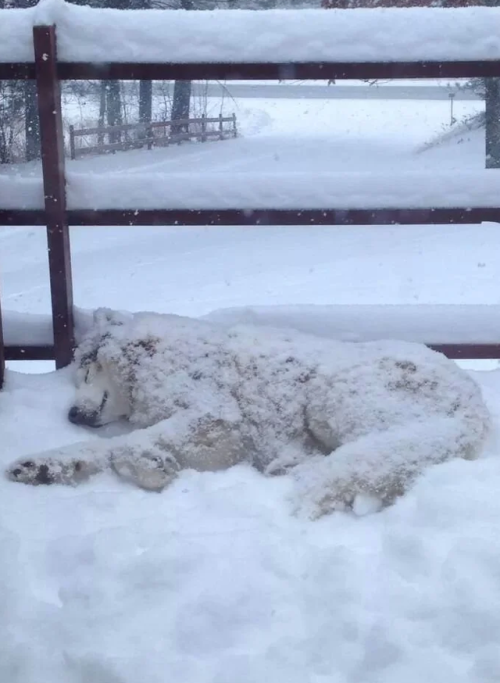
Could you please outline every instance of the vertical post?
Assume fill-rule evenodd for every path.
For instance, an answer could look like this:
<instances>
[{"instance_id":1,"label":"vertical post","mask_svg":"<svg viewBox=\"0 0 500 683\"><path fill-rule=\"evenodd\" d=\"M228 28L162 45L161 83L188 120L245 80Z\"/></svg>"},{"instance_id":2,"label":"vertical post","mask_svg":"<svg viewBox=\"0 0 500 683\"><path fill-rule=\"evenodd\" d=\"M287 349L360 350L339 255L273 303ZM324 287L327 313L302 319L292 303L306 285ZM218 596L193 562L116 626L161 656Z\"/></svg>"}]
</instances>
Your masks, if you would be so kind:
<instances>
[{"instance_id":1,"label":"vertical post","mask_svg":"<svg viewBox=\"0 0 500 683\"><path fill-rule=\"evenodd\" d=\"M201 130L201 142L205 142L206 140L206 129L207 131L206 115L202 113Z\"/></svg>"},{"instance_id":2,"label":"vertical post","mask_svg":"<svg viewBox=\"0 0 500 683\"><path fill-rule=\"evenodd\" d=\"M154 144L154 131L150 121L147 125L147 130L146 134L147 138L147 146L148 150L151 150Z\"/></svg>"},{"instance_id":3,"label":"vertical post","mask_svg":"<svg viewBox=\"0 0 500 683\"><path fill-rule=\"evenodd\" d=\"M77 159L76 158L75 142L74 129L74 125L70 125L69 127L70 139L70 158L73 160Z\"/></svg>"},{"instance_id":4,"label":"vertical post","mask_svg":"<svg viewBox=\"0 0 500 683\"><path fill-rule=\"evenodd\" d=\"M0 305L0 390L2 389L4 380L5 372L5 348L3 334L2 316L1 309Z\"/></svg>"},{"instance_id":5,"label":"vertical post","mask_svg":"<svg viewBox=\"0 0 500 683\"><path fill-rule=\"evenodd\" d=\"M233 111L232 119L233 123L233 137L236 138L237 136L237 126L236 119L236 115Z\"/></svg>"},{"instance_id":6,"label":"vertical post","mask_svg":"<svg viewBox=\"0 0 500 683\"><path fill-rule=\"evenodd\" d=\"M65 184L64 143L62 120L60 86L57 74L56 47L56 35L55 26L35 26L33 30L37 92L40 124L43 178L51 293L55 359L57 369L71 363L73 354L74 340L73 302L69 231L67 220Z\"/></svg>"},{"instance_id":7,"label":"vertical post","mask_svg":"<svg viewBox=\"0 0 500 683\"><path fill-rule=\"evenodd\" d=\"M223 138L223 119L222 114L223 113L219 114L219 139L222 140Z\"/></svg>"}]
</instances>

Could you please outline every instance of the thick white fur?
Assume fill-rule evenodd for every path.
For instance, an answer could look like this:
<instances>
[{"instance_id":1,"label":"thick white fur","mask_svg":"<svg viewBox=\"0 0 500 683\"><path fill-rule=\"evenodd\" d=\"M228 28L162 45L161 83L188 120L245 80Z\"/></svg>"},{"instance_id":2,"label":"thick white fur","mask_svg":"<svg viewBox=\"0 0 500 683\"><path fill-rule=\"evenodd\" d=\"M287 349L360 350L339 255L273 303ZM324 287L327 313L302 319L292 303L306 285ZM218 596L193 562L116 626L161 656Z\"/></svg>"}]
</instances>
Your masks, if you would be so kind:
<instances>
[{"instance_id":1,"label":"thick white fur","mask_svg":"<svg viewBox=\"0 0 500 683\"><path fill-rule=\"evenodd\" d=\"M124 418L138 429L125 436L80 443L12 464L7 474L13 480L31 484L50 483L75 484L104 469L113 469L118 475L148 490L163 490L182 469L221 470L246 460L268 475L291 471L295 480L295 507L314 517L351 506L358 493L374 496L385 506L404 493L426 467L455 458L475 459L480 454L490 419L477 384L463 371L443 356L417 344L385 341L361 344L322 340L295 332L246 327L226 330L208 323L181 317L144 314L127 317L103 311L96 313L95 326L76 353L77 383L75 405L79 410L98 411L100 424Z\"/></svg>"}]
</instances>

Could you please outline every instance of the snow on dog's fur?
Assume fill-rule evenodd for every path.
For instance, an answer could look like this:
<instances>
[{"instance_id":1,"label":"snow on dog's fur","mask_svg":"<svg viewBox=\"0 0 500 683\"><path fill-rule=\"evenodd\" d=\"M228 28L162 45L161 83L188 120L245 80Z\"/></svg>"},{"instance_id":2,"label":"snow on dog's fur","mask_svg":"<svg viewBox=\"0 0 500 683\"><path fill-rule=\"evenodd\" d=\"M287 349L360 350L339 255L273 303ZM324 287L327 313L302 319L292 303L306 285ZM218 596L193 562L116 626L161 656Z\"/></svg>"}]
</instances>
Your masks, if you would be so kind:
<instances>
[{"instance_id":1,"label":"snow on dog's fur","mask_svg":"<svg viewBox=\"0 0 500 683\"><path fill-rule=\"evenodd\" d=\"M421 345L402 342L345 343L321 339L290 331L241 326L228 330L203 321L170 315L140 314L127 316L102 310L96 313L94 327L76 352L76 397L67 417L74 423L96 427L125 418L137 429L125 436L80 443L14 463L7 473L12 480L32 484L75 484L107 468L137 485L150 490L162 490L186 467L206 472L224 469L246 460L268 475L291 471L296 482L296 506L313 517L352 505L358 493L370 495L387 505L406 490L426 467L455 458L475 459L479 454L489 426L489 415L475 381L451 361Z\"/></svg>"}]
</instances>

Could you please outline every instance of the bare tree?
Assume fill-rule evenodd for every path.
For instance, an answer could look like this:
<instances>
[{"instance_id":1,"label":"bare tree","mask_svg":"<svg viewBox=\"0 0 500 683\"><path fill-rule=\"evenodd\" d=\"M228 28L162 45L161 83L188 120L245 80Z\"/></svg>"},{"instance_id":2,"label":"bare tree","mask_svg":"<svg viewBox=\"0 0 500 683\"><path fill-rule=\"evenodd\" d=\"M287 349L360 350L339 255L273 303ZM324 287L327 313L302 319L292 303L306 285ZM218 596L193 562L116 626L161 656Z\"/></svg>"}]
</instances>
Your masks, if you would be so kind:
<instances>
[{"instance_id":1,"label":"bare tree","mask_svg":"<svg viewBox=\"0 0 500 683\"><path fill-rule=\"evenodd\" d=\"M173 100L171 118L172 121L171 132L173 136L187 130L188 124L175 123L184 120L189 119L192 87L192 81L187 81L177 80L174 85ZM180 8L186 10L191 10L195 9L194 4L194 0L180 0Z\"/></svg>"},{"instance_id":2,"label":"bare tree","mask_svg":"<svg viewBox=\"0 0 500 683\"><path fill-rule=\"evenodd\" d=\"M486 129L485 133L486 143L486 168L500 168L500 78L490 78L485 80L485 125ZM490 6L500 6L500 0L484 0L483 4Z\"/></svg>"}]
</instances>

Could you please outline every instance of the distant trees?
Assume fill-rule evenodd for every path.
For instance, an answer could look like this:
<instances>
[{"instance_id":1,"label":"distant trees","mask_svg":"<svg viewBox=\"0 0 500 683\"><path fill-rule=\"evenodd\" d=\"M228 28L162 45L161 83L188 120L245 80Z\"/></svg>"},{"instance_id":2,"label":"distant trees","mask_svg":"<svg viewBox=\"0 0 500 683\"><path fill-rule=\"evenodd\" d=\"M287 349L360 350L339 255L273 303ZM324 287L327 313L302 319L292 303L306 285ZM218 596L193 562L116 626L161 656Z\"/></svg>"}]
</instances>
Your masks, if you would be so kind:
<instances>
[{"instance_id":1,"label":"distant trees","mask_svg":"<svg viewBox=\"0 0 500 683\"><path fill-rule=\"evenodd\" d=\"M25 101L23 87L23 83L8 81L0 81L0 164L12 163L16 157L16 142L23 126L24 106Z\"/></svg>"},{"instance_id":2,"label":"distant trees","mask_svg":"<svg viewBox=\"0 0 500 683\"><path fill-rule=\"evenodd\" d=\"M400 6L464 6L472 4L499 6L500 0L71 0L77 4L122 9L182 9L189 10L236 9L265 10L287 8ZM40 154L40 136L34 82L0 82L0 165L24 158L29 161L38 158ZM486 142L486 168L500 168L500 78L490 79L475 79L469 84L485 97L484 121ZM65 89L84 89L93 98L98 98L99 125L119 126L126 120L122 86L119 81L103 81L99 84L65 84ZM174 122L190 118L192 95L191 81L175 81L171 101L169 94L168 115ZM134 89L135 105L138 109L139 121L147 125L152 119L153 84L149 81L142 81ZM38 0L0 0L0 9L23 8L35 5ZM171 127L173 133L182 131L183 125ZM114 141L119 141L121 135L116 132Z\"/></svg>"}]
</instances>

